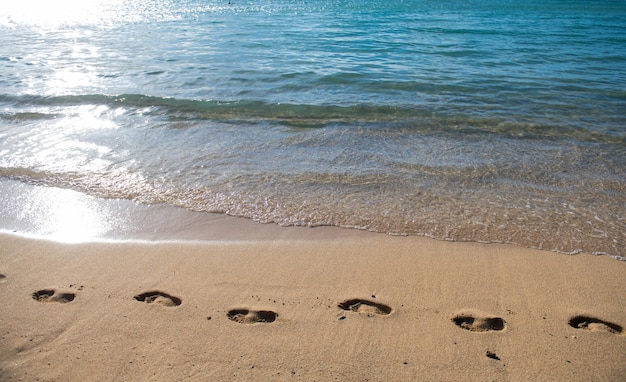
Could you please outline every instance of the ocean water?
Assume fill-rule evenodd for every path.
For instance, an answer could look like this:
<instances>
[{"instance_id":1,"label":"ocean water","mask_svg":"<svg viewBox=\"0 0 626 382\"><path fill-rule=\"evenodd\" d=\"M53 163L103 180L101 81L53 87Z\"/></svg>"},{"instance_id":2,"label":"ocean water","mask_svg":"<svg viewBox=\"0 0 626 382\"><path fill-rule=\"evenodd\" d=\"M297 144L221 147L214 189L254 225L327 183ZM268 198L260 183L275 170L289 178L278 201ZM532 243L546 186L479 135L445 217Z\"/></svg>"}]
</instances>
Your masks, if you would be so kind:
<instances>
[{"instance_id":1,"label":"ocean water","mask_svg":"<svg viewBox=\"0 0 626 382\"><path fill-rule=\"evenodd\" d=\"M126 199L148 204L168 204L196 211L216 212L284 225L329 225L402 235L422 235L444 240L510 243L549 250L626 255L626 1L507 0L291 0L89 0L21 1L0 6L0 177L40 185L68 188L99 197Z\"/></svg>"}]
</instances>

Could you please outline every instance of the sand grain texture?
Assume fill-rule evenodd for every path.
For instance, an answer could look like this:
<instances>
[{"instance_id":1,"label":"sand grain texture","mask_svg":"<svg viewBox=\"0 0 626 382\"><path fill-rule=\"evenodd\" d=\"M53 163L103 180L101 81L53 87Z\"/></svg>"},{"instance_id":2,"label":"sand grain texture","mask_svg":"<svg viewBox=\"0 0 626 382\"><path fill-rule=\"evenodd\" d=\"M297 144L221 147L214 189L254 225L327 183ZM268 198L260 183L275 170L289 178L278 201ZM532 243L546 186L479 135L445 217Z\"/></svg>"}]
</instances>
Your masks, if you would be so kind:
<instances>
[{"instance_id":1,"label":"sand grain texture","mask_svg":"<svg viewBox=\"0 0 626 382\"><path fill-rule=\"evenodd\" d=\"M292 237L287 228L280 240L144 243L137 242L62 244L0 234L0 305L0 380L97 381L181 381L186 380L367 381L448 380L481 381L618 381L626 377L626 313L622 293L626 288L626 263L606 257L585 255L569 256L508 246L437 242L429 239L368 234L349 237L328 235L328 239ZM57 295L74 294L72 301L61 303L40 303Z\"/></svg>"}]
</instances>

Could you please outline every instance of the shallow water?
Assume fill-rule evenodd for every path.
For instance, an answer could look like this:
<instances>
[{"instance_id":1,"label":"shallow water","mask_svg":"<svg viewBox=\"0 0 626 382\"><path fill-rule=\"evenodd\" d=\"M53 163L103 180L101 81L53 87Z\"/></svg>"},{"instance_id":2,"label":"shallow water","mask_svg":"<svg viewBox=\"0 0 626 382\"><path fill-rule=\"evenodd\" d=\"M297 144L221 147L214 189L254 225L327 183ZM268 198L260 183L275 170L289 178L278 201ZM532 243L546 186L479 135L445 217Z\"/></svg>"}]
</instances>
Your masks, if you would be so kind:
<instances>
[{"instance_id":1,"label":"shallow water","mask_svg":"<svg viewBox=\"0 0 626 382\"><path fill-rule=\"evenodd\" d=\"M454 1L233 1L147 1L140 3L121 0L64 1L32 8L32 0L10 5L0 11L0 176L30 183L68 188L101 197L127 199L149 204L169 204L197 211L217 212L286 225L331 225L404 235L424 235L440 239L511 243L550 250L600 252L623 256L626 223L626 4L610 1L572 2Z\"/></svg>"}]
</instances>

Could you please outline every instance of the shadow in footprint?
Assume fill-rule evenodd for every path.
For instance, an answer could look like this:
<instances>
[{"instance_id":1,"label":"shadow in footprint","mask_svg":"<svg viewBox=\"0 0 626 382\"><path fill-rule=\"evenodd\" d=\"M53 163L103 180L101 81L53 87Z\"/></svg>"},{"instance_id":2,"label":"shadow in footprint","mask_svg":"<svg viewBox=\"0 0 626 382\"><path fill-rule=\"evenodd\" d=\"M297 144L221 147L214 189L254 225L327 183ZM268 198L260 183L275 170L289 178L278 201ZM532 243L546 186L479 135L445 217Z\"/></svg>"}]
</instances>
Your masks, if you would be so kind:
<instances>
[{"instance_id":1,"label":"shadow in footprint","mask_svg":"<svg viewBox=\"0 0 626 382\"><path fill-rule=\"evenodd\" d=\"M370 317L374 315L388 315L392 313L392 308L386 305L366 300L358 299L352 299L344 301L338 304L338 307L344 310L349 311L365 314Z\"/></svg>"},{"instance_id":2,"label":"shadow in footprint","mask_svg":"<svg viewBox=\"0 0 626 382\"><path fill-rule=\"evenodd\" d=\"M150 291L134 296L134 299L138 301L143 302L150 304L155 304L168 307L173 307L178 306L182 304L182 300L179 298L160 291Z\"/></svg>"},{"instance_id":3,"label":"shadow in footprint","mask_svg":"<svg viewBox=\"0 0 626 382\"><path fill-rule=\"evenodd\" d=\"M476 332L493 331L500 331L504 329L506 324L505 320L501 318L497 317L476 317L472 315L466 314L459 314L452 318L452 321L458 326L463 329Z\"/></svg>"},{"instance_id":4,"label":"shadow in footprint","mask_svg":"<svg viewBox=\"0 0 626 382\"><path fill-rule=\"evenodd\" d=\"M43 289L32 293L32 298L37 301L42 302L49 302L68 303L74 301L76 294L68 292L62 293L57 293L57 291L53 289Z\"/></svg>"},{"instance_id":5,"label":"shadow in footprint","mask_svg":"<svg viewBox=\"0 0 626 382\"><path fill-rule=\"evenodd\" d=\"M244 324L261 323L270 323L275 321L278 315L276 312L270 311L260 310L260 311L244 309L231 309L227 314L228 319L232 321Z\"/></svg>"},{"instance_id":6,"label":"shadow in footprint","mask_svg":"<svg viewBox=\"0 0 626 382\"><path fill-rule=\"evenodd\" d=\"M0 283L2 283L6 280L6 276L4 274L0 274Z\"/></svg>"},{"instance_id":7,"label":"shadow in footprint","mask_svg":"<svg viewBox=\"0 0 626 382\"><path fill-rule=\"evenodd\" d=\"M618 334L622 333L623 328L619 325L596 318L589 316L579 315L571 318L568 323L573 328L593 331L606 332Z\"/></svg>"}]
</instances>

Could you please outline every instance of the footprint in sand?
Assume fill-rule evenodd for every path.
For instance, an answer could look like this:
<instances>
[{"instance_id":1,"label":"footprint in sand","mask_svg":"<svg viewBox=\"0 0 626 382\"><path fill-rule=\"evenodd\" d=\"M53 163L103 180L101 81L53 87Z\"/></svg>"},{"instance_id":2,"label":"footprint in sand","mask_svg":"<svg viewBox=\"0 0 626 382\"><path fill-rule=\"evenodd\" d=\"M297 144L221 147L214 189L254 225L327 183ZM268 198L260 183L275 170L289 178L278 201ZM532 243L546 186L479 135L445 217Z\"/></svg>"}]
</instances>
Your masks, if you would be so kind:
<instances>
[{"instance_id":1,"label":"footprint in sand","mask_svg":"<svg viewBox=\"0 0 626 382\"><path fill-rule=\"evenodd\" d=\"M0 283L2 283L6 281L6 276L4 274L0 274Z\"/></svg>"},{"instance_id":2,"label":"footprint in sand","mask_svg":"<svg viewBox=\"0 0 626 382\"><path fill-rule=\"evenodd\" d=\"M32 293L32 298L37 301L42 302L49 302L68 303L73 301L76 297L75 293L67 292L59 292L53 289L43 289Z\"/></svg>"},{"instance_id":3,"label":"footprint in sand","mask_svg":"<svg viewBox=\"0 0 626 382\"><path fill-rule=\"evenodd\" d=\"M506 321L499 317L482 317L470 314L458 314L452 318L452 321L458 326L463 329L475 332L496 331L500 331L504 329L506 325Z\"/></svg>"},{"instance_id":4,"label":"footprint in sand","mask_svg":"<svg viewBox=\"0 0 626 382\"><path fill-rule=\"evenodd\" d=\"M373 302L368 300L358 299L351 299L345 301L338 304L338 307L342 309L347 311L351 311L366 315L369 317L376 315L388 315L392 313L392 308L386 305L378 303Z\"/></svg>"},{"instance_id":5,"label":"footprint in sand","mask_svg":"<svg viewBox=\"0 0 626 382\"><path fill-rule=\"evenodd\" d=\"M134 296L134 299L138 301L143 302L150 304L155 304L168 307L173 307L178 306L182 304L182 300L179 298L160 291L150 291Z\"/></svg>"},{"instance_id":6,"label":"footprint in sand","mask_svg":"<svg viewBox=\"0 0 626 382\"><path fill-rule=\"evenodd\" d=\"M244 324L263 323L270 323L275 321L278 316L278 314L272 311L259 310L239 309L231 309L227 314L228 319L238 323Z\"/></svg>"},{"instance_id":7,"label":"footprint in sand","mask_svg":"<svg viewBox=\"0 0 626 382\"><path fill-rule=\"evenodd\" d=\"M594 317L581 315L578 315L571 318L568 323L572 327L576 329L582 329L597 332L606 332L610 333L619 334L623 332L623 328L619 325L599 319Z\"/></svg>"}]
</instances>

